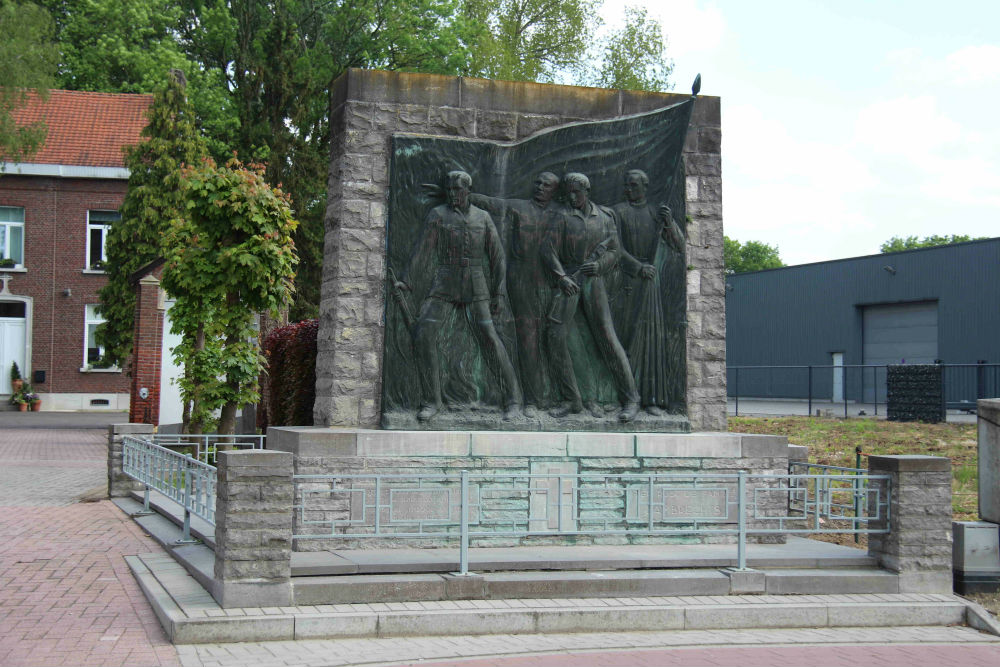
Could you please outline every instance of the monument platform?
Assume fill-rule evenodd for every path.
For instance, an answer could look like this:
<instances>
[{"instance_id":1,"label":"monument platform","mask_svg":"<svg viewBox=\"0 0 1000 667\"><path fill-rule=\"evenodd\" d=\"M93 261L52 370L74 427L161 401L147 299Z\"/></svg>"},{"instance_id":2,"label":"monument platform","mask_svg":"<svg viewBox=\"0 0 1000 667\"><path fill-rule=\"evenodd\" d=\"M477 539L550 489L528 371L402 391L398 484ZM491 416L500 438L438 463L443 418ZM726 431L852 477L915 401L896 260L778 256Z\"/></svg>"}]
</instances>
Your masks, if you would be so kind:
<instances>
[{"instance_id":1,"label":"monument platform","mask_svg":"<svg viewBox=\"0 0 1000 667\"><path fill-rule=\"evenodd\" d=\"M473 549L470 561L483 570L462 578L437 569L453 567L457 550L369 550L293 555L294 605L277 608L221 608L204 586L214 571L213 534L200 534L205 544L178 546L180 510L167 511L172 502L156 494L154 502L165 515L139 517L136 521L172 554L142 554L126 560L171 640L177 644L331 638L603 631L632 630L817 627L966 625L1000 636L1000 625L980 606L946 593L899 593L897 575L874 567L863 550L794 537L785 545L749 545L749 570L743 578L734 575L725 545L634 546L591 548ZM142 507L135 499L115 499L122 510L131 513ZM330 575L327 560L356 571ZM571 568L560 572L546 569L556 565Z\"/></svg>"}]
</instances>

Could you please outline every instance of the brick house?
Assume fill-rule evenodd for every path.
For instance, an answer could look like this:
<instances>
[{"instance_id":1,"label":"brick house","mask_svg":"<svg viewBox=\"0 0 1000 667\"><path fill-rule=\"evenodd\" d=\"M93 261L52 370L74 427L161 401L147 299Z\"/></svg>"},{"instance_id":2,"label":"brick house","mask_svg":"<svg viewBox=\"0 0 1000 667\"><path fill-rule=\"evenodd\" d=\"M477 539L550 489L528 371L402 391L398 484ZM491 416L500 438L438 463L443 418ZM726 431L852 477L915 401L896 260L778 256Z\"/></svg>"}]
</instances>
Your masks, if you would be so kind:
<instances>
[{"instance_id":1,"label":"brick house","mask_svg":"<svg viewBox=\"0 0 1000 667\"><path fill-rule=\"evenodd\" d=\"M102 268L107 230L118 218L130 175L124 164L123 148L139 142L152 95L111 94L53 90L45 103L35 98L14 113L19 124L43 120L49 129L45 146L25 163L4 162L0 182L0 402L10 396L10 365L16 361L24 377L42 397L44 410L129 409L129 381L122 369L97 367L102 352L93 335L100 318L96 311L99 289L107 282Z\"/></svg>"}]
</instances>

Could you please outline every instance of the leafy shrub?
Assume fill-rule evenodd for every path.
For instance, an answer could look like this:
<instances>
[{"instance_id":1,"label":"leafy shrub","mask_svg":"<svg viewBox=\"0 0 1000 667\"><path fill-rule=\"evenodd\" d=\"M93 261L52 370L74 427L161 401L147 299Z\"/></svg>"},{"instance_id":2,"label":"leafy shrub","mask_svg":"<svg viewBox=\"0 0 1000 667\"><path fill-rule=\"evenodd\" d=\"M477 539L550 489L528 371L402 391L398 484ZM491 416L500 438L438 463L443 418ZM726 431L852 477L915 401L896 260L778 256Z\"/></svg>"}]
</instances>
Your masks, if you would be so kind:
<instances>
[{"instance_id":1,"label":"leafy shrub","mask_svg":"<svg viewBox=\"0 0 1000 667\"><path fill-rule=\"evenodd\" d=\"M315 396L315 368L317 352L318 319L311 319L274 329L263 341L263 352L267 361L268 382L266 400L267 405L266 414L260 413L261 429L266 430L267 426L297 426L312 425Z\"/></svg>"}]
</instances>

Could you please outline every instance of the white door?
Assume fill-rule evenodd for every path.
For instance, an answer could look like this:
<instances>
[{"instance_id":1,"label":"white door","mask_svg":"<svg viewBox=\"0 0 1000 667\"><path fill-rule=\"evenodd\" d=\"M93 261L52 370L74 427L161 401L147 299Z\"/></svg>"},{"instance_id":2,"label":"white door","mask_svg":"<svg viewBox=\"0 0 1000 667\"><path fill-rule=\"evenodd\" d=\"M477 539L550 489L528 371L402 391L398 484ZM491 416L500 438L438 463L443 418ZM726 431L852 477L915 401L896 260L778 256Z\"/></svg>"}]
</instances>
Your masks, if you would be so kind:
<instances>
[{"instance_id":1,"label":"white door","mask_svg":"<svg viewBox=\"0 0 1000 667\"><path fill-rule=\"evenodd\" d=\"M23 376L27 373L25 362L25 318L10 318L2 317L0 321L0 394L11 394L11 382L10 371L13 362L17 363Z\"/></svg>"},{"instance_id":2,"label":"white door","mask_svg":"<svg viewBox=\"0 0 1000 667\"><path fill-rule=\"evenodd\" d=\"M832 370L832 402L843 402L844 398L844 372L843 368L844 356L842 352L832 353L832 364L834 367Z\"/></svg>"},{"instance_id":3,"label":"white door","mask_svg":"<svg viewBox=\"0 0 1000 667\"><path fill-rule=\"evenodd\" d=\"M173 301L167 301L163 325L163 332L161 356L161 373L159 425L180 424L182 420L182 405L179 386L176 381L181 377L183 369L176 364L173 358L171 350L181 342L181 337L171 332L171 324L170 311Z\"/></svg>"}]
</instances>

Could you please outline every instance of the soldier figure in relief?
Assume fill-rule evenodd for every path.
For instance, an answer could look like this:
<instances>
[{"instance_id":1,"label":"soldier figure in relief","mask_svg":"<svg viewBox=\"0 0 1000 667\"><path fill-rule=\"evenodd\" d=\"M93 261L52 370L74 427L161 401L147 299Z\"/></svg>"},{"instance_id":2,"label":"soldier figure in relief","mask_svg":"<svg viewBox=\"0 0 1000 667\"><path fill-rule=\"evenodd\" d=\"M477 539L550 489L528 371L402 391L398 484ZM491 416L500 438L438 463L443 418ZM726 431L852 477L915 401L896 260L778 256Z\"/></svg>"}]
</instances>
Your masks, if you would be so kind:
<instances>
[{"instance_id":1,"label":"soldier figure in relief","mask_svg":"<svg viewBox=\"0 0 1000 667\"><path fill-rule=\"evenodd\" d=\"M570 173L564 177L570 209L554 216L542 247L542 257L552 281L558 289L549 317L549 336L556 382L566 403L550 412L555 418L582 411L583 405L567 343L568 329L581 302L587 323L606 363L613 376L623 405L618 420L625 422L633 420L639 409L639 396L626 354L615 332L603 277L617 264L619 252L619 241L613 212L589 201L590 181L584 174Z\"/></svg>"},{"instance_id":2,"label":"soldier figure in relief","mask_svg":"<svg viewBox=\"0 0 1000 667\"><path fill-rule=\"evenodd\" d=\"M446 204L434 207L427 216L421 238L404 277L394 285L397 291L410 290L406 277L414 267L436 265L430 292L421 305L413 335L416 355L423 387L423 401L417 419L425 423L443 408L437 345L439 331L451 309L462 308L469 311L490 366L498 375L505 400L505 420L521 416L523 403L521 388L508 354L494 326L493 317L499 310L505 271L504 253L500 239L489 213L469 203L471 177L463 171L452 171L447 174Z\"/></svg>"},{"instance_id":3,"label":"soldier figure in relief","mask_svg":"<svg viewBox=\"0 0 1000 667\"><path fill-rule=\"evenodd\" d=\"M502 216L510 221L509 235L509 256L507 268L507 290L515 323L522 383L527 404L543 408L547 407L545 384L545 370L547 366L543 352L542 334L551 301L551 290L548 286L544 267L541 261L540 250L546 229L546 220L555 205L552 200L559 184L558 176L544 171L534 181L532 199L503 199L473 193L470 198L473 205L482 207L495 216Z\"/></svg>"}]
</instances>

